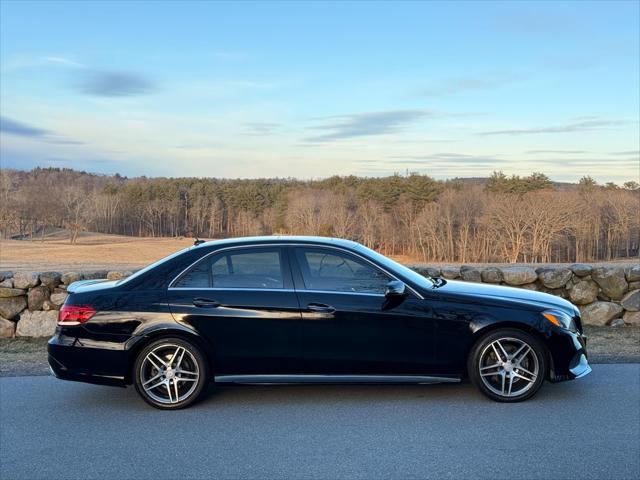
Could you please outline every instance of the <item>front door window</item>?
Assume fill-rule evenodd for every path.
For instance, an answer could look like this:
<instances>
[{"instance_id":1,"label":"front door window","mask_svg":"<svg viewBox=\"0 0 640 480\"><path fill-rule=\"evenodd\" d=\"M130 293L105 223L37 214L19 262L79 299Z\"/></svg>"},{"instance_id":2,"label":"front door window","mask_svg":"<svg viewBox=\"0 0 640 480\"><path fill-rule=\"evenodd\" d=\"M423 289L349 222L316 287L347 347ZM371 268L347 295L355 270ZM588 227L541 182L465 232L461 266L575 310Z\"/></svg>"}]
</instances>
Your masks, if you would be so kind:
<instances>
[{"instance_id":1,"label":"front door window","mask_svg":"<svg viewBox=\"0 0 640 480\"><path fill-rule=\"evenodd\" d=\"M386 284L390 279L387 275L367 262L356 257L342 252L325 249L301 248L296 248L295 253L302 275L305 288L311 290L362 293L383 294Z\"/></svg>"}]
</instances>

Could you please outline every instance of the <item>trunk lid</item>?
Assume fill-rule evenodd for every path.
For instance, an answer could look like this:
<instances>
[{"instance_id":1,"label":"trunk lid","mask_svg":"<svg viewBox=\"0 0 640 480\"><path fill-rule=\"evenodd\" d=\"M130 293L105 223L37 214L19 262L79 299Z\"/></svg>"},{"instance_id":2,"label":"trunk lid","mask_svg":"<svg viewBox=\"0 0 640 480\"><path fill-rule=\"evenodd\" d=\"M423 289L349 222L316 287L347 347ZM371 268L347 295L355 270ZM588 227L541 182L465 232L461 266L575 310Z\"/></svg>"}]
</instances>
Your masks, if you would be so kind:
<instances>
[{"instance_id":1,"label":"trunk lid","mask_svg":"<svg viewBox=\"0 0 640 480\"><path fill-rule=\"evenodd\" d=\"M68 293L82 293L86 292L102 290L114 287L118 282L118 280L99 279L95 279L93 280L82 280L71 283L68 287L67 290Z\"/></svg>"}]
</instances>

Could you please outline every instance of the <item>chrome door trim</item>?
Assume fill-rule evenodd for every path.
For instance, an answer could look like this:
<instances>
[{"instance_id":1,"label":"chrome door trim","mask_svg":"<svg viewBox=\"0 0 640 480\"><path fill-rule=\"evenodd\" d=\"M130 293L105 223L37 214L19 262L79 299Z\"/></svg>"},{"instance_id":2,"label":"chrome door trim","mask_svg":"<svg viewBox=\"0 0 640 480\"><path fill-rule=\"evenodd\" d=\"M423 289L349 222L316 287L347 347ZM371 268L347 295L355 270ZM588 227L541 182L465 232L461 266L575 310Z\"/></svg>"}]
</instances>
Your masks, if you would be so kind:
<instances>
[{"instance_id":1,"label":"chrome door trim","mask_svg":"<svg viewBox=\"0 0 640 480\"><path fill-rule=\"evenodd\" d=\"M402 281L412 293L424 301L424 297L412 287L378 264L356 252L344 248L331 245L316 244L310 243L267 243L264 244L240 245L222 248L211 252L200 258L181 271L178 275L173 278L169 284L168 290L215 290L216 287L208 288L197 288L175 287L171 286L187 271L198 263L213 255L230 250L271 247L300 247L323 248L337 250L344 253L353 255L363 260L386 274L395 280ZM351 292L344 292L313 290L300 289L299 291L303 291L317 293L341 293L357 295L364 295L385 296L382 294L365 293ZM263 289L249 288L245 289L239 288L223 288L217 287L217 289L222 290L257 291L278 291L282 292L291 291L288 289Z\"/></svg>"},{"instance_id":2,"label":"chrome door trim","mask_svg":"<svg viewBox=\"0 0 640 480\"><path fill-rule=\"evenodd\" d=\"M383 294L364 292L360 292L338 291L326 290L306 289L302 289L298 292L318 293L327 294L349 295L368 296L379 297L383 298L386 296Z\"/></svg>"},{"instance_id":3,"label":"chrome door trim","mask_svg":"<svg viewBox=\"0 0 640 480\"><path fill-rule=\"evenodd\" d=\"M449 383L459 383L462 379L455 377L444 377L420 375L311 375L302 374L298 375L221 375L213 377L216 383L266 384L282 384L305 383L328 384L358 384L365 383L420 384Z\"/></svg>"}]
</instances>

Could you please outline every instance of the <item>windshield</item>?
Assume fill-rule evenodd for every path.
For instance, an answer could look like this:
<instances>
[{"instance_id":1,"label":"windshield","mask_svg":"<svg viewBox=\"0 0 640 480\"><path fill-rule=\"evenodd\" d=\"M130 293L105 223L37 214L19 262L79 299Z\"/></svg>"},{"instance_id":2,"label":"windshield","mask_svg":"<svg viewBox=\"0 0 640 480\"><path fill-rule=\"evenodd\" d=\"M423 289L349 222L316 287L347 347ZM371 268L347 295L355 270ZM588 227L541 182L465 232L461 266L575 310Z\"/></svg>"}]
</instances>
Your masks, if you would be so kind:
<instances>
[{"instance_id":1,"label":"windshield","mask_svg":"<svg viewBox=\"0 0 640 480\"><path fill-rule=\"evenodd\" d=\"M368 257L392 271L400 274L412 282L421 287L430 288L434 286L434 281L430 277L426 277L399 263L373 250L359 244L358 247L361 251L365 252Z\"/></svg>"},{"instance_id":2,"label":"windshield","mask_svg":"<svg viewBox=\"0 0 640 480\"><path fill-rule=\"evenodd\" d=\"M126 283L132 280L141 276L157 266L184 253L193 248L195 248L194 246L190 246L167 256L151 264L136 272L132 275L126 278L120 280L116 283L117 285Z\"/></svg>"}]
</instances>

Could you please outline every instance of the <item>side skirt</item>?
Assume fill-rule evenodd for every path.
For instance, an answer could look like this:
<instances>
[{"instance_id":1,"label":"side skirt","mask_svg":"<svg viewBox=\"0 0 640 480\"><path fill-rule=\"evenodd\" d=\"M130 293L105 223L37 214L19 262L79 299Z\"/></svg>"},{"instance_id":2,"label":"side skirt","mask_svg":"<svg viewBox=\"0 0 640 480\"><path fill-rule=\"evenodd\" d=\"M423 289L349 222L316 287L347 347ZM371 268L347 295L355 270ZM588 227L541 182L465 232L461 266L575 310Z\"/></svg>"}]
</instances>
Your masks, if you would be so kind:
<instances>
[{"instance_id":1,"label":"side skirt","mask_svg":"<svg viewBox=\"0 0 640 480\"><path fill-rule=\"evenodd\" d=\"M293 384L298 383L331 384L383 384L387 383L398 384L426 384L449 383L458 383L462 379L455 377L451 377L404 375L304 375L225 375L215 376L215 383L222 383L257 384Z\"/></svg>"}]
</instances>

